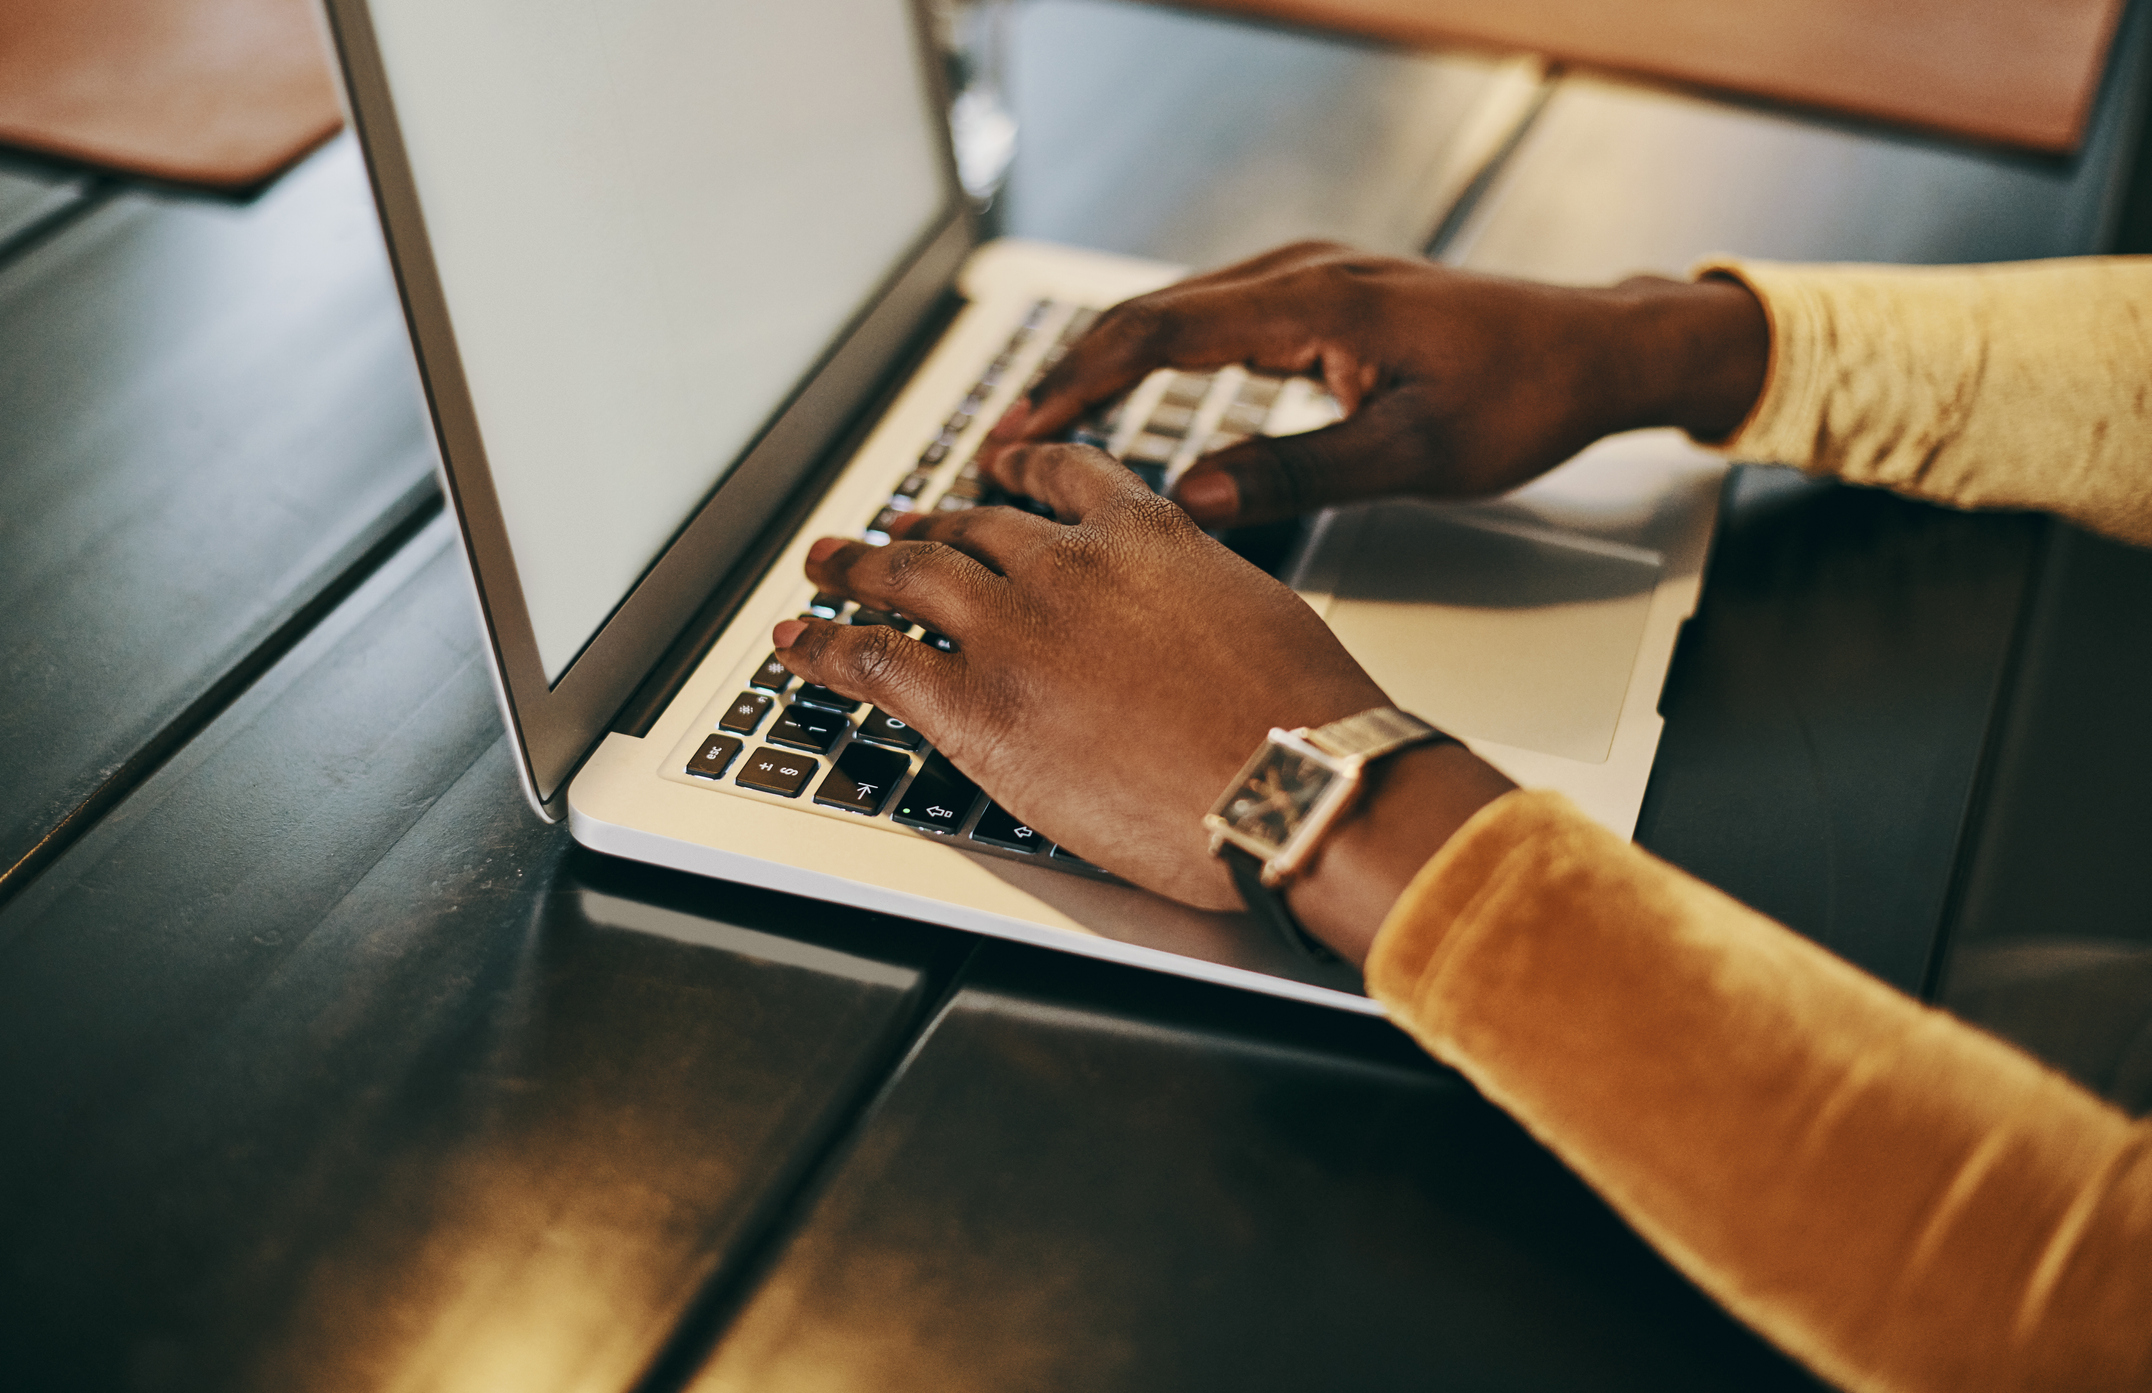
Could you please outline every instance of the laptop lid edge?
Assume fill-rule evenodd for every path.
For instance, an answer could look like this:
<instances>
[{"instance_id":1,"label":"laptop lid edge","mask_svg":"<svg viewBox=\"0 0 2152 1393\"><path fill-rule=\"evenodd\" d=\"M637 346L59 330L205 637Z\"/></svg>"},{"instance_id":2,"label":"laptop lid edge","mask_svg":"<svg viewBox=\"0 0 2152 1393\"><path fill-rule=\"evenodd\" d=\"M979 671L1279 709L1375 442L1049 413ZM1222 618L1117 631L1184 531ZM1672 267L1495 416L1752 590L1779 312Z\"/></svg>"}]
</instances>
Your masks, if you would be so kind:
<instances>
[{"instance_id":1,"label":"laptop lid edge","mask_svg":"<svg viewBox=\"0 0 2152 1393\"><path fill-rule=\"evenodd\" d=\"M492 676L508 730L515 739L519 780L533 809L548 822L561 820L567 781L727 576L752 560L763 527L847 432L857 413L942 304L978 237L973 209L961 189L946 134L941 142L942 210L624 597L555 683L547 682L430 243L409 157L366 0L320 0L382 226L435 433L442 489L457 521L490 651ZM947 102L927 23L916 2L907 4L931 101Z\"/></svg>"}]
</instances>

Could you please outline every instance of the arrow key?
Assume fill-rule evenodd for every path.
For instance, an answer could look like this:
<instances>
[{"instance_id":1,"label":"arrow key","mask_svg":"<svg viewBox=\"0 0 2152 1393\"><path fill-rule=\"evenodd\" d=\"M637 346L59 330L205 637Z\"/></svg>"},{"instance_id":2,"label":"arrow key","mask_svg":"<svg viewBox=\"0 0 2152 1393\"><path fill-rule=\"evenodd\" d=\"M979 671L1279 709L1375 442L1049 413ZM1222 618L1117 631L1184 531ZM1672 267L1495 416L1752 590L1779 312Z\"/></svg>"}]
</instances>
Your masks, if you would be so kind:
<instances>
[{"instance_id":1,"label":"arrow key","mask_svg":"<svg viewBox=\"0 0 2152 1393\"><path fill-rule=\"evenodd\" d=\"M1051 844L1028 826L1020 823L997 803L990 802L982 813L969 839L1000 849L1023 853L1039 853Z\"/></svg>"}]
</instances>

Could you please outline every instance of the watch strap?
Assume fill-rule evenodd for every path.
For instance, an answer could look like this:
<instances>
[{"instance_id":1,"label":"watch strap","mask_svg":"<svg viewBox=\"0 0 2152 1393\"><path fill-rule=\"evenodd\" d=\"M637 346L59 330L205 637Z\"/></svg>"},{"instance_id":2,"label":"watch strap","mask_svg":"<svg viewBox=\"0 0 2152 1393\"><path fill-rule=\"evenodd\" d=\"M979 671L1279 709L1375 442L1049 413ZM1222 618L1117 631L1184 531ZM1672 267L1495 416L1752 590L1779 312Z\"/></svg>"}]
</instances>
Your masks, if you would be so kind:
<instances>
[{"instance_id":1,"label":"watch strap","mask_svg":"<svg viewBox=\"0 0 2152 1393\"><path fill-rule=\"evenodd\" d=\"M1246 906L1253 915L1270 927L1293 949L1317 962L1336 961L1336 955L1306 932L1289 909L1284 888L1272 889L1262 884L1263 860L1241 846L1228 842L1220 847L1219 852Z\"/></svg>"},{"instance_id":2,"label":"watch strap","mask_svg":"<svg viewBox=\"0 0 2152 1393\"><path fill-rule=\"evenodd\" d=\"M1308 742L1326 753L1340 757L1358 756L1368 762L1409 745L1435 739L1449 739L1441 730L1416 717L1392 707L1382 706L1331 722L1306 732Z\"/></svg>"}]
</instances>

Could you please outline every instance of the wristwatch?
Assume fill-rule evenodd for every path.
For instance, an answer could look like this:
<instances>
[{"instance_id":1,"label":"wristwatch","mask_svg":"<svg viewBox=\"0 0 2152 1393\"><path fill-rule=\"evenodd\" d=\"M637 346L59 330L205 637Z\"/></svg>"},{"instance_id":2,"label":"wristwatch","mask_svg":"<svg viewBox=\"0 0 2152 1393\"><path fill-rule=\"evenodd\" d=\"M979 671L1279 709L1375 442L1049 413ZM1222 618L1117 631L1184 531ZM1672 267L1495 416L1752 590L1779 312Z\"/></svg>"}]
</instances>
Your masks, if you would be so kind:
<instances>
[{"instance_id":1,"label":"wristwatch","mask_svg":"<svg viewBox=\"0 0 2152 1393\"><path fill-rule=\"evenodd\" d=\"M1295 947L1321 960L1335 957L1307 934L1290 912L1283 893L1358 797L1368 763L1411 746L1453 738L1418 718L1385 706L1314 728L1274 729L1203 819L1211 835L1211 852L1224 860L1249 910L1270 923Z\"/></svg>"}]
</instances>

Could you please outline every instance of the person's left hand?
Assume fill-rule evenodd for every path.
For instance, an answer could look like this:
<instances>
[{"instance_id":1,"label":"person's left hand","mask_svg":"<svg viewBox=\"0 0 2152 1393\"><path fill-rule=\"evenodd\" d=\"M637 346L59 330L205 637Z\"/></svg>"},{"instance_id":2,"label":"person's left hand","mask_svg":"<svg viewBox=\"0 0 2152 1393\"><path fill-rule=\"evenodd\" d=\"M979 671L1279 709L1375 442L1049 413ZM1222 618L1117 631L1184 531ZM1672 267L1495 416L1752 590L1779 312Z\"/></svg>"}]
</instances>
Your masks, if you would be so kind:
<instances>
[{"instance_id":1,"label":"person's left hand","mask_svg":"<svg viewBox=\"0 0 2152 1393\"><path fill-rule=\"evenodd\" d=\"M1313 611L1289 589L1227 550L1106 454L1085 447L1040 445L1009 451L993 467L1005 486L1053 506L1058 522L1002 506L910 517L886 547L826 537L811 548L807 572L817 586L911 618L957 641L958 652L942 652L889 627L855 627L822 620L784 620L772 634L785 664L799 676L877 705L913 725L1017 818L1124 878L1198 907L1240 908L1240 900L1200 825L1205 812L1273 727L1318 726L1389 702ZM1461 815L1447 822L1425 808L1434 845L1469 811L1509 786L1491 770L1459 782ZM1451 745L1442 768L1469 770L1478 761Z\"/></svg>"}]
</instances>

